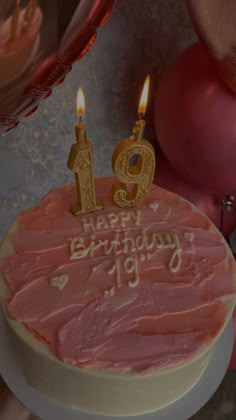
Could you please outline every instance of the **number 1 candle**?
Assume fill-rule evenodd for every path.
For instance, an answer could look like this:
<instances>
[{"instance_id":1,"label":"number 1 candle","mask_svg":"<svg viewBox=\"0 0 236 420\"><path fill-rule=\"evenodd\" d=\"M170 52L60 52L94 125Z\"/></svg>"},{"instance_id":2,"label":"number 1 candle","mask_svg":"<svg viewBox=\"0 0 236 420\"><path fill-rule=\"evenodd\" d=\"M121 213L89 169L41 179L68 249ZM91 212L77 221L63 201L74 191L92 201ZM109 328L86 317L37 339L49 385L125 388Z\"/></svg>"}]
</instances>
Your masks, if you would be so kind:
<instances>
[{"instance_id":1,"label":"number 1 candle","mask_svg":"<svg viewBox=\"0 0 236 420\"><path fill-rule=\"evenodd\" d=\"M86 130L86 125L82 121L85 112L84 95L82 89L79 89L77 97L77 114L79 118L79 123L75 127L76 137L77 143L72 145L67 165L70 170L75 174L77 197L77 201L71 208L71 210L74 215L78 215L99 210L103 208L103 204L97 200L95 190L95 182L93 170L92 145L90 140L87 139Z\"/></svg>"},{"instance_id":2,"label":"number 1 candle","mask_svg":"<svg viewBox=\"0 0 236 420\"><path fill-rule=\"evenodd\" d=\"M153 147L147 140L143 139L143 135L145 126L145 121L143 118L146 111L150 79L147 75L144 85L138 109L139 119L135 123L131 137L125 139L120 142L113 152L112 161L113 170L119 181L113 185L112 190L113 199L116 205L123 208L134 207L141 203L145 198L149 191L153 181L155 169L155 153Z\"/></svg>"}]
</instances>

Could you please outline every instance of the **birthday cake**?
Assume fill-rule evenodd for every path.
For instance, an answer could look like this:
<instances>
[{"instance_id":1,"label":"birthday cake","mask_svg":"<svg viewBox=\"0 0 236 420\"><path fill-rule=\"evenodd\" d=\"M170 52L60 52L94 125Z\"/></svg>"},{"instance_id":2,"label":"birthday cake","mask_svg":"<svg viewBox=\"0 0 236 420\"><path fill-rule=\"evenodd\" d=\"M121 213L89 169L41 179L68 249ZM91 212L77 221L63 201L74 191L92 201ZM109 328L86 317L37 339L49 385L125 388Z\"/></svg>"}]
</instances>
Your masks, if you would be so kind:
<instances>
[{"instance_id":1,"label":"birthday cake","mask_svg":"<svg viewBox=\"0 0 236 420\"><path fill-rule=\"evenodd\" d=\"M25 8L20 9L20 1L16 2L16 7L12 16L8 17L4 22L0 24L0 88L4 87L15 80L24 72L31 62L37 51L39 43L39 33L43 17L41 9L38 6L36 0L30 0L28 4Z\"/></svg>"},{"instance_id":2,"label":"birthday cake","mask_svg":"<svg viewBox=\"0 0 236 420\"><path fill-rule=\"evenodd\" d=\"M114 205L111 195L111 188L115 178L104 178L96 181L96 194L104 202L104 209L93 213L75 216L68 210L76 199L75 186L65 186L50 192L32 209L22 212L7 233L1 248L0 270L2 274L0 280L1 301L10 341L27 380L34 387L50 398L65 406L78 408L89 412L108 415L132 415L153 411L178 399L194 386L206 368L217 340L227 324L234 308L236 296L235 263L227 243L212 223L191 204L177 195L153 185L143 203L136 208L122 209Z\"/></svg>"}]
</instances>

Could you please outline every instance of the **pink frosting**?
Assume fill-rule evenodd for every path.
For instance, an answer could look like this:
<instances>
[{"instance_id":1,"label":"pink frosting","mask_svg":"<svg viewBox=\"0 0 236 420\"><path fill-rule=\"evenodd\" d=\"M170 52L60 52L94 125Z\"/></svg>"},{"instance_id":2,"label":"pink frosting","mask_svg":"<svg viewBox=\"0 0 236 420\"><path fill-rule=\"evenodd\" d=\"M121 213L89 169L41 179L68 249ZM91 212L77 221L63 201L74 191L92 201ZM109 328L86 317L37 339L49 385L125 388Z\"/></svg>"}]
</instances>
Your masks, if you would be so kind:
<instances>
[{"instance_id":1,"label":"pink frosting","mask_svg":"<svg viewBox=\"0 0 236 420\"><path fill-rule=\"evenodd\" d=\"M13 295L7 303L7 308L11 317L20 321L38 337L46 341L55 355L65 363L81 367L107 367L115 370L145 372L167 366L172 366L191 359L218 334L225 320L225 298L235 293L233 282L234 261L228 259L224 241L208 219L196 212L191 205L176 195L153 185L145 202L138 208L126 210L115 207L111 199L111 186L115 179L99 179L97 183L97 196L104 201L104 210L79 217L74 216L69 212L70 205L76 200L75 187L68 186L52 191L33 209L21 213L18 219L20 229L12 238L16 254L1 260L1 269ZM170 270L170 260L176 250L169 240L177 236L181 250L178 270ZM159 233L168 247L158 247L160 236L152 236ZM65 281L61 289L53 284L54 279ZM173 265L176 268L177 255ZM225 267L227 260L230 268Z\"/></svg>"}]
</instances>

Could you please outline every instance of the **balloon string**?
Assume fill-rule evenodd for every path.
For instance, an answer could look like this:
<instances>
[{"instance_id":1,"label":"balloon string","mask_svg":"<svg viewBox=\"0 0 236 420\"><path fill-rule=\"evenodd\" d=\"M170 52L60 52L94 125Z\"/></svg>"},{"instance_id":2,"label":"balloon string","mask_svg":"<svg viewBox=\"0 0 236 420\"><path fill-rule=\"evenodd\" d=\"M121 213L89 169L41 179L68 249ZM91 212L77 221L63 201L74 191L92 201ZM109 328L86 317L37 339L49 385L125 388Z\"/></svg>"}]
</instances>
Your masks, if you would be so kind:
<instances>
[{"instance_id":1,"label":"balloon string","mask_svg":"<svg viewBox=\"0 0 236 420\"><path fill-rule=\"evenodd\" d=\"M220 219L220 231L223 235L224 220L224 199L222 199L221 204Z\"/></svg>"},{"instance_id":2,"label":"balloon string","mask_svg":"<svg viewBox=\"0 0 236 420\"><path fill-rule=\"evenodd\" d=\"M225 211L229 212L233 210L235 210L234 204L235 200L235 196L229 194L222 197L221 204L220 223L220 231L223 235L224 225L224 221Z\"/></svg>"}]
</instances>

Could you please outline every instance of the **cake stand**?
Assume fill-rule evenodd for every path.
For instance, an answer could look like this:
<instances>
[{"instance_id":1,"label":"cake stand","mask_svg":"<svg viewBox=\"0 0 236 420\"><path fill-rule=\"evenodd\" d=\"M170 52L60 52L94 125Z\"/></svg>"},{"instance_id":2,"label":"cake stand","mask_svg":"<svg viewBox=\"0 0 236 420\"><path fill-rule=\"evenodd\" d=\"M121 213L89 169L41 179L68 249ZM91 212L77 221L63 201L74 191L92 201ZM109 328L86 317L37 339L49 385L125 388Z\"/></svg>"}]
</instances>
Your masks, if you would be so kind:
<instances>
[{"instance_id":1,"label":"cake stand","mask_svg":"<svg viewBox=\"0 0 236 420\"><path fill-rule=\"evenodd\" d=\"M194 414L207 402L217 389L223 378L227 370L231 355L233 346L233 323L231 319L223 333L219 339L217 345L214 350L210 361L205 371L195 386L190 391L177 401L170 405L160 410L150 413L132 417L123 416L121 420L173 420L177 419L186 420ZM7 337L3 316L0 310L0 373L10 389L21 402L30 410L44 420L50 420L54 419L61 420L117 420L119 417L107 417L99 415L88 414L78 410L66 408L50 400L27 384L25 379L12 354Z\"/></svg>"}]
</instances>

